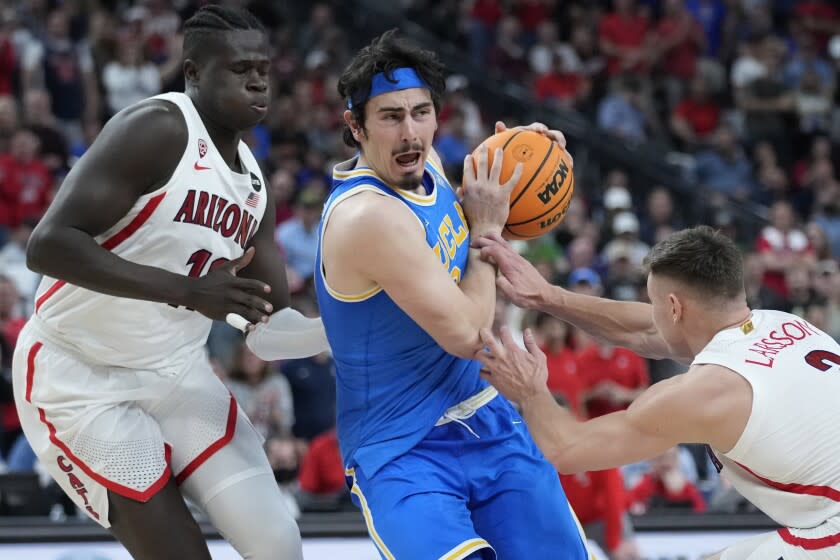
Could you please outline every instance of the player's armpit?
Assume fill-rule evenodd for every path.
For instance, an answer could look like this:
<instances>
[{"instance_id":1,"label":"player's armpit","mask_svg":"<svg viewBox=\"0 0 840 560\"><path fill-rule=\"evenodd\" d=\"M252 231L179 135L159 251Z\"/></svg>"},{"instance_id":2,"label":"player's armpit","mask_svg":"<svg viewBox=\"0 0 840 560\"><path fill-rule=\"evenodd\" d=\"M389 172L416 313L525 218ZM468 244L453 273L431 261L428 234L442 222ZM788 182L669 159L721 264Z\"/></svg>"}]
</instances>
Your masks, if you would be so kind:
<instances>
[{"instance_id":1,"label":"player's armpit","mask_svg":"<svg viewBox=\"0 0 840 560\"><path fill-rule=\"evenodd\" d=\"M353 276L366 279L369 287L374 284L380 287L445 350L454 355L472 358L479 345L478 331L484 324L485 317L482 309L461 290L427 244L423 227L414 214L398 200L373 193L361 193L346 200L332 212L324 234L324 261L328 283L333 282L330 269L336 277L343 272L351 272Z\"/></svg>"}]
</instances>

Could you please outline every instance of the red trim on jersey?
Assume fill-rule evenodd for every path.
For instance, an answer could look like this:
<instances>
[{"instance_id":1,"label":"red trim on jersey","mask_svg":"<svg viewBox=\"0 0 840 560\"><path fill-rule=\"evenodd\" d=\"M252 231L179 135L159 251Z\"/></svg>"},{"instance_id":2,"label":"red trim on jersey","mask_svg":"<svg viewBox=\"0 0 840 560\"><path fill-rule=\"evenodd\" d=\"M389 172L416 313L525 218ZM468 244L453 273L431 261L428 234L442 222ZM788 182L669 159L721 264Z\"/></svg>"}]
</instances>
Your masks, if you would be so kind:
<instances>
[{"instance_id":1,"label":"red trim on jersey","mask_svg":"<svg viewBox=\"0 0 840 560\"><path fill-rule=\"evenodd\" d=\"M833 501L840 502L840 490L828 486L816 485L809 485L794 483L783 483L777 482L759 475L741 463L736 462L740 467L765 484L780 491L789 492L797 494L817 496L827 498Z\"/></svg>"},{"instance_id":2,"label":"red trim on jersey","mask_svg":"<svg viewBox=\"0 0 840 560\"><path fill-rule=\"evenodd\" d=\"M46 419L46 411L38 406L39 420L47 427L50 441L55 445L75 464L92 479L116 494L141 502L146 502L158 492L167 483L171 476L171 470L169 465L171 456L171 447L165 443L164 448L166 466L159 478L144 491L139 491L112 481L100 475L74 454L65 443L58 438L55 426ZM31 393L31 388L34 377L34 355L43 345L38 341L30 351L27 367L27 394Z\"/></svg>"},{"instance_id":3,"label":"red trim on jersey","mask_svg":"<svg viewBox=\"0 0 840 560\"><path fill-rule=\"evenodd\" d=\"M797 546L807 550L817 550L831 547L840 544L840 533L817 538L804 538L791 534L788 528L780 528L778 532L782 540L791 545Z\"/></svg>"},{"instance_id":4,"label":"red trim on jersey","mask_svg":"<svg viewBox=\"0 0 840 560\"><path fill-rule=\"evenodd\" d=\"M230 403L225 433L217 440L191 461L182 471L175 476L175 482L179 485L183 483L191 474L214 454L226 445L232 440L235 430L237 414L237 404L235 399L231 393L230 399Z\"/></svg>"},{"instance_id":5,"label":"red trim on jersey","mask_svg":"<svg viewBox=\"0 0 840 560\"><path fill-rule=\"evenodd\" d=\"M140 211L125 227L103 242L101 246L107 250L111 250L115 248L138 230L151 216L166 195L165 192L152 197ZM62 280L58 280L43 294L36 300L35 307L36 314L42 305L58 290L67 283Z\"/></svg>"},{"instance_id":6,"label":"red trim on jersey","mask_svg":"<svg viewBox=\"0 0 840 560\"><path fill-rule=\"evenodd\" d=\"M37 313L44 302L50 298L56 291L66 284L66 281L58 280L40 297L36 300L35 305L35 312Z\"/></svg>"},{"instance_id":7,"label":"red trim on jersey","mask_svg":"<svg viewBox=\"0 0 840 560\"><path fill-rule=\"evenodd\" d=\"M25 397L26 401L31 403L31 396L34 373L34 364L36 355L43 346L43 343L39 342L34 343L30 350L27 359L26 389Z\"/></svg>"}]
</instances>

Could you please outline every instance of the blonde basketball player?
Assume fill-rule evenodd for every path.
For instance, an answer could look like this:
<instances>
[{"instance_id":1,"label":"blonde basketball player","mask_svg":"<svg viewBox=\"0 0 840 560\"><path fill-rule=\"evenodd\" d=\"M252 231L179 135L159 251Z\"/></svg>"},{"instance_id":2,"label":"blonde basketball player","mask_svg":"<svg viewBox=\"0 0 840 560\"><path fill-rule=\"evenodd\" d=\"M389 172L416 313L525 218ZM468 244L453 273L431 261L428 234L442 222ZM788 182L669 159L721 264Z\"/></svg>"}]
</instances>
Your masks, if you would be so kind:
<instances>
[{"instance_id":1,"label":"blonde basketball player","mask_svg":"<svg viewBox=\"0 0 840 560\"><path fill-rule=\"evenodd\" d=\"M543 309L614 345L626 347L651 358L673 358L692 365L686 374L658 383L641 395L627 410L580 423L555 403L546 387L546 360L529 332L525 336L527 351L519 349L505 329L500 342L486 329L481 335L488 349L477 354L486 376L502 393L521 404L525 421L544 453L562 473L604 469L652 457L681 442L705 442L717 467L739 492L784 528L733 546L713 558L725 560L840 560L840 406L840 344L798 316L776 311L748 309L744 292L741 256L731 240L705 226L677 232L654 247L647 259L649 304L615 301L578 294L548 285L536 270L495 234L478 240L484 258L492 258L501 269L497 284L519 306Z\"/></svg>"}]
</instances>

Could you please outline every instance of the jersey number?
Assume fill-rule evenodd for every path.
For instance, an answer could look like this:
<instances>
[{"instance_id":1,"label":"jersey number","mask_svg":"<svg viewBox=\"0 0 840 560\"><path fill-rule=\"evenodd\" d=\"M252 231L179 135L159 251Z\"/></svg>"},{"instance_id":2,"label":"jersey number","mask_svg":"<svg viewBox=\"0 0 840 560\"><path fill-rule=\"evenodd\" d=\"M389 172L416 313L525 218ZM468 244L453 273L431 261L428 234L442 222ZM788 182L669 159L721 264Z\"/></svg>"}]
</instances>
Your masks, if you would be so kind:
<instances>
[{"instance_id":1,"label":"jersey number","mask_svg":"<svg viewBox=\"0 0 840 560\"><path fill-rule=\"evenodd\" d=\"M824 350L814 350L805 355L805 360L808 364L817 369L824 372L829 370L833 365L840 366L840 355Z\"/></svg>"},{"instance_id":2,"label":"jersey number","mask_svg":"<svg viewBox=\"0 0 840 560\"><path fill-rule=\"evenodd\" d=\"M188 275L192 277L199 277L203 275L205 267L213 254L209 250L201 249L194 252L189 258L186 263L190 268ZM205 272L209 273L225 263L229 261L229 259L221 257L212 261L207 271Z\"/></svg>"},{"instance_id":3,"label":"jersey number","mask_svg":"<svg viewBox=\"0 0 840 560\"><path fill-rule=\"evenodd\" d=\"M205 267L212 256L211 252L205 249L201 249L194 252L189 258L186 263L189 267L188 276L197 278L203 275ZM221 257L211 262L206 272L209 273L230 260L226 258ZM177 308L178 306L174 304L168 304L169 306ZM192 308L184 308L193 312Z\"/></svg>"}]
</instances>

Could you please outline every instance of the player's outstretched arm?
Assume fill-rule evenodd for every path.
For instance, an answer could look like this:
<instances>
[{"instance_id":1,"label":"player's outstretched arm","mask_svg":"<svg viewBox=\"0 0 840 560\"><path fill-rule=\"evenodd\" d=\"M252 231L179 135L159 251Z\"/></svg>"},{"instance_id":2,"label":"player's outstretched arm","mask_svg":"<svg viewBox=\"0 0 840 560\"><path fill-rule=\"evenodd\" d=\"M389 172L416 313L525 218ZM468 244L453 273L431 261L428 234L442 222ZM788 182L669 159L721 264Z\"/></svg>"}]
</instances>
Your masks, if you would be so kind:
<instances>
[{"instance_id":1,"label":"player's outstretched arm","mask_svg":"<svg viewBox=\"0 0 840 560\"><path fill-rule=\"evenodd\" d=\"M481 331L485 348L475 355L483 367L483 376L503 394L520 405L523 416L536 442L548 459L564 474L615 467L655 456L680 443L709 443L719 449L727 451L736 443L746 424L751 409L751 390L747 382L735 373L715 365L695 366L687 373L653 385L625 410L583 422L578 421L570 412L557 404L546 386L547 372L546 359L528 330L525 335L526 352L514 342L508 329L503 328L500 341L487 330Z\"/></svg>"},{"instance_id":2,"label":"player's outstretched arm","mask_svg":"<svg viewBox=\"0 0 840 560\"><path fill-rule=\"evenodd\" d=\"M683 362L691 362L687 357L674 355L654 325L652 305L639 302L625 302L574 293L559 287L550 285L534 267L511 247L499 234L489 234L473 241L474 246L481 248L482 258L495 263L499 270L497 285L513 303L520 307L542 310L574 325L591 335L610 344L630 349L642 356L655 359L669 358Z\"/></svg>"},{"instance_id":3,"label":"player's outstretched arm","mask_svg":"<svg viewBox=\"0 0 840 560\"><path fill-rule=\"evenodd\" d=\"M271 286L271 292L265 296L274 311L266 321L249 327L246 343L254 354L266 361L303 358L330 350L323 324L320 318L308 318L289 306L290 297L288 287L284 260L281 253L277 250L274 239L276 220L272 190L266 189L266 209L257 231L249 244L256 251L250 263L239 272L239 277L255 279Z\"/></svg>"},{"instance_id":4,"label":"player's outstretched arm","mask_svg":"<svg viewBox=\"0 0 840 560\"><path fill-rule=\"evenodd\" d=\"M253 257L253 250L198 280L154 267L136 264L121 258L97 243L95 237L104 233L124 217L141 196L164 185L178 165L188 139L186 124L178 108L169 102L152 100L125 110L111 119L88 151L71 170L50 207L34 231L27 248L27 265L34 271L98 292L121 297L183 305L216 319L223 319L228 312L236 312L255 322L262 320L265 301L260 297L269 291L264 283L237 277L233 274Z\"/></svg>"}]
</instances>

